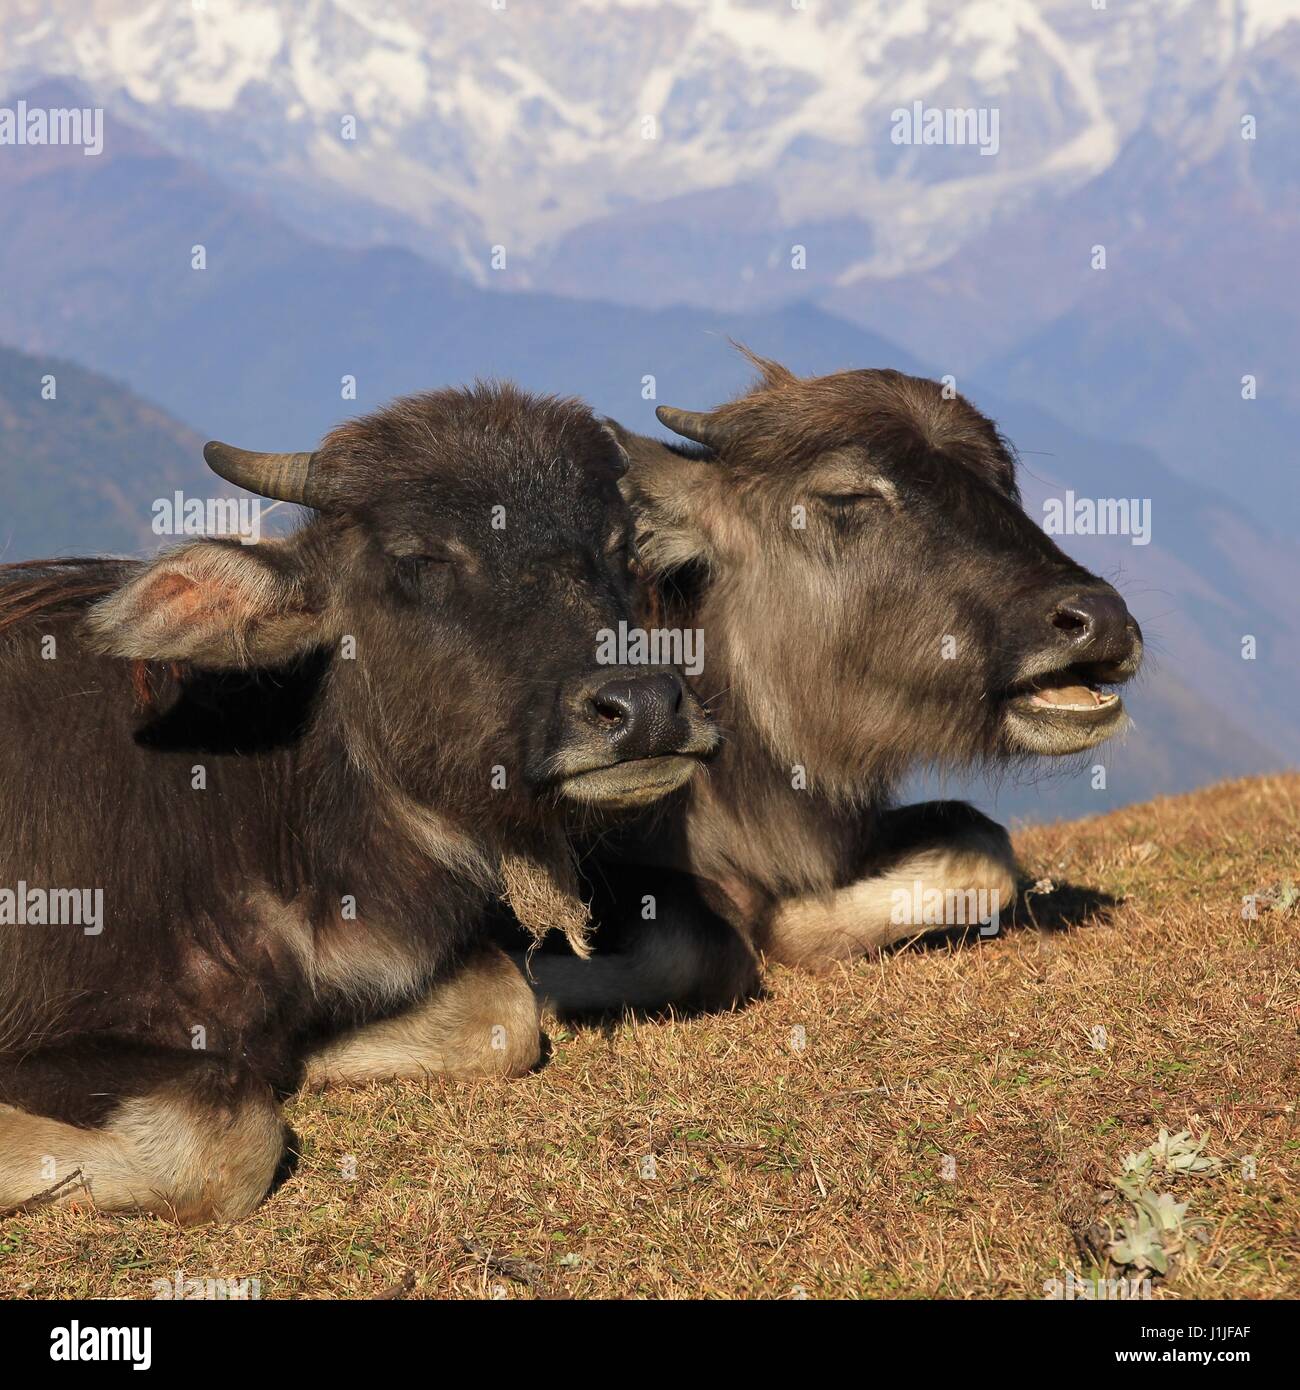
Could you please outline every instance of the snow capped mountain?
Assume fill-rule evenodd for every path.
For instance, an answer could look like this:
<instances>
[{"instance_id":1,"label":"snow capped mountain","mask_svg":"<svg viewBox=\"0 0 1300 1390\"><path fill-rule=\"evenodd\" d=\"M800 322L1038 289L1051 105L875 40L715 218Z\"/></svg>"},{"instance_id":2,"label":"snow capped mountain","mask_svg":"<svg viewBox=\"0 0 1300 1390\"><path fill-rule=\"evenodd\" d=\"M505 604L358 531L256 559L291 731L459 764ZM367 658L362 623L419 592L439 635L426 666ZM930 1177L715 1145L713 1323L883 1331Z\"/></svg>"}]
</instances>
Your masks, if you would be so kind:
<instances>
[{"instance_id":1,"label":"snow capped mountain","mask_svg":"<svg viewBox=\"0 0 1300 1390\"><path fill-rule=\"evenodd\" d=\"M43 75L69 75L168 147L267 197L279 212L320 235L353 243L395 239L480 281L568 288L578 266L596 273L636 231L638 210L668 203L671 235L690 237L701 205L732 264L707 269L720 303L907 273L943 262L970 239L1046 197L1059 197L1104 173L1134 134L1148 125L1194 159L1239 133L1238 85L1254 54L1300 17L1300 0L1108 0L966 0L569 0L562 8L535 0L476 0L432 7L424 0L72 0L9 0L0 13L0 84L11 91ZM898 115L922 111L983 111L983 149L970 142L908 143ZM640 245L645 284L629 293L655 297L654 247ZM792 244L810 244L807 280L789 281ZM492 247L505 247L505 277L492 279Z\"/></svg>"}]
</instances>

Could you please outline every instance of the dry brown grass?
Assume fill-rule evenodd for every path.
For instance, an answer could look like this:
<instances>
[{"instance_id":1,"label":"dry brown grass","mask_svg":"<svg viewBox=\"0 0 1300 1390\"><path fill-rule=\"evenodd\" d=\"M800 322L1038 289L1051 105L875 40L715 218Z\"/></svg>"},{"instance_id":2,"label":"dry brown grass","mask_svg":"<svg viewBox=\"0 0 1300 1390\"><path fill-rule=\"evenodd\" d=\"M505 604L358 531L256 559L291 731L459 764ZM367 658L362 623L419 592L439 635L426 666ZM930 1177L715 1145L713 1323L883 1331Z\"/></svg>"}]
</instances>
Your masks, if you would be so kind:
<instances>
[{"instance_id":1,"label":"dry brown grass","mask_svg":"<svg viewBox=\"0 0 1300 1390\"><path fill-rule=\"evenodd\" d=\"M1296 1199L1300 912L1271 909L1243 921L1242 896L1300 876L1300 775L1249 780L1125 810L1094 821L1032 829L1017 840L1028 875L1058 884L997 939L906 950L818 979L776 970L768 999L729 1016L553 1031L554 1058L542 1072L518 1083L391 1085L298 1098L289 1114L303 1144L300 1170L250 1219L232 1228L178 1229L164 1222L45 1209L0 1221L0 1291L9 1296L151 1296L151 1280L186 1275L260 1278L263 1297L794 1297L1041 1297L1044 1280L1082 1266L1074 1236L1096 1216L1099 1186L1127 1152L1145 1147L1160 1126L1209 1134L1209 1149L1228 1161L1219 1175L1179 1181L1174 1190L1211 1224L1209 1245L1157 1287L1157 1297L1300 1295L1300 1203ZM1238 1159L1254 1154L1258 1176L1243 1177ZM940 1176L943 1155L956 1159L956 1181ZM1107 1031L1104 1052L1091 1043L1098 1024Z\"/></svg>"}]
</instances>

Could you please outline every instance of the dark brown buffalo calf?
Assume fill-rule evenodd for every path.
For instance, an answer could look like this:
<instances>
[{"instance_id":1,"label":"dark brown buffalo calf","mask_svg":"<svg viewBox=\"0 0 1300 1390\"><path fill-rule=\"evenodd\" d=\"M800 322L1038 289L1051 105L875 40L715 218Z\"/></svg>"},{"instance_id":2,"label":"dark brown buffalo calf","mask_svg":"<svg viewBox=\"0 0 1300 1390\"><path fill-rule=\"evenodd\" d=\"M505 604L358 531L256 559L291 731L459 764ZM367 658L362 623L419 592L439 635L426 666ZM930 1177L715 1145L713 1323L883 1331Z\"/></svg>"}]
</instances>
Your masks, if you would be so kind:
<instances>
[{"instance_id":1,"label":"dark brown buffalo calf","mask_svg":"<svg viewBox=\"0 0 1300 1390\"><path fill-rule=\"evenodd\" d=\"M681 786L716 742L711 726L675 672L597 666L597 633L631 618L620 446L583 406L501 387L416 396L334 431L314 455L253 455L211 444L206 453L216 471L262 495L303 503L316 513L284 540L196 540L147 563L72 560L0 570L0 1210L40 1195L198 1219L246 1214L264 1195L285 1149L277 1098L310 1072L313 1080L431 1070L516 1073L535 1064L539 1043L536 1003L516 971L483 938L485 915L499 893L534 927L580 927L561 822L567 807L635 806Z\"/></svg>"}]
</instances>

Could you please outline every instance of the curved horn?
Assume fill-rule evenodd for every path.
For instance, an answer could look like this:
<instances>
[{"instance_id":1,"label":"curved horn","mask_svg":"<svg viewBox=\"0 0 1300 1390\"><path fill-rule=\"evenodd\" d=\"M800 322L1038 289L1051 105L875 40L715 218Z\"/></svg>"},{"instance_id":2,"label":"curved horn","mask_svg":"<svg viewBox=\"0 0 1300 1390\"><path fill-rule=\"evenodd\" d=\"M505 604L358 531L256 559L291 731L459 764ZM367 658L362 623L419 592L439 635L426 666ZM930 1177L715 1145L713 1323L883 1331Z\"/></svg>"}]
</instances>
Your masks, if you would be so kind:
<instances>
[{"instance_id":1,"label":"curved horn","mask_svg":"<svg viewBox=\"0 0 1300 1390\"><path fill-rule=\"evenodd\" d=\"M655 411L658 420L679 435L717 451L721 451L727 443L728 431L708 413L684 410L668 406L658 406Z\"/></svg>"},{"instance_id":2,"label":"curved horn","mask_svg":"<svg viewBox=\"0 0 1300 1390\"><path fill-rule=\"evenodd\" d=\"M315 453L261 453L243 450L217 441L209 441L203 449L205 461L214 472L231 482L261 496L314 507L321 506L319 479L313 477Z\"/></svg>"}]
</instances>

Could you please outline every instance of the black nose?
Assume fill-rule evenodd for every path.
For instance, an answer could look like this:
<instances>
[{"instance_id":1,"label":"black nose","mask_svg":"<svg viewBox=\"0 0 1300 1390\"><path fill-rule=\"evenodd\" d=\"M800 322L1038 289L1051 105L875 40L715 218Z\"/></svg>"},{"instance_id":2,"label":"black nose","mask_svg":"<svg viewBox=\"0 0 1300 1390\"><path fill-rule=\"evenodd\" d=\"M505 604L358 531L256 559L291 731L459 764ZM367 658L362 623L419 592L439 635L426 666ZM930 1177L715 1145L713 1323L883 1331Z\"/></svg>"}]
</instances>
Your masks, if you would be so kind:
<instances>
[{"instance_id":1,"label":"black nose","mask_svg":"<svg viewBox=\"0 0 1300 1390\"><path fill-rule=\"evenodd\" d=\"M1057 640L1070 644L1072 662L1107 663L1122 663L1131 659L1140 640L1140 631L1121 597L1112 589L1080 591L1057 603L1049 613L1049 621L1058 634Z\"/></svg>"},{"instance_id":2,"label":"black nose","mask_svg":"<svg viewBox=\"0 0 1300 1390\"><path fill-rule=\"evenodd\" d=\"M640 676L615 678L600 686L587 697L590 715L622 760L666 755L678 751L682 738L682 710L685 691L682 679L674 672L657 672Z\"/></svg>"}]
</instances>

